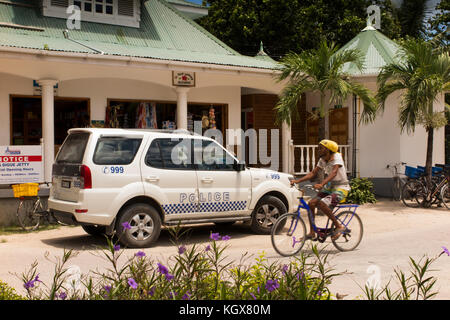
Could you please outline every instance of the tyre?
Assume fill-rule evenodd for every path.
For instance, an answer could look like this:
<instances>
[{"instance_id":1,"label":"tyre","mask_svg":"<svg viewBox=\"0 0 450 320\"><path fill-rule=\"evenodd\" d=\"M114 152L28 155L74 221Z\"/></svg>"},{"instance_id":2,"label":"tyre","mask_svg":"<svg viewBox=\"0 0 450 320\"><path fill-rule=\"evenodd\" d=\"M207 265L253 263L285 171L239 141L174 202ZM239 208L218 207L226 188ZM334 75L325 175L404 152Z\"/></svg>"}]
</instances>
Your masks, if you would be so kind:
<instances>
[{"instance_id":1,"label":"tyre","mask_svg":"<svg viewBox=\"0 0 450 320\"><path fill-rule=\"evenodd\" d=\"M93 236L100 236L105 234L106 232L106 226L88 225L82 225L83 230L87 233Z\"/></svg>"},{"instance_id":2,"label":"tyre","mask_svg":"<svg viewBox=\"0 0 450 320\"><path fill-rule=\"evenodd\" d=\"M38 200L31 198L27 199L25 198L20 200L18 208L16 213L18 220L19 224L23 230L28 231L32 231L37 229L40 223L40 215L35 214L36 211L43 211L42 205Z\"/></svg>"},{"instance_id":3,"label":"tyre","mask_svg":"<svg viewBox=\"0 0 450 320\"><path fill-rule=\"evenodd\" d=\"M270 234L272 226L273 226L279 217L287 212L287 210L283 202L279 198L272 196L264 196L258 203L255 208L252 214L251 225L252 231L258 234Z\"/></svg>"},{"instance_id":4,"label":"tyre","mask_svg":"<svg viewBox=\"0 0 450 320\"><path fill-rule=\"evenodd\" d=\"M291 256L297 254L302 248L305 242L306 238L306 226L303 220L299 217L297 213L286 213L281 216L276 222L273 227L271 231L271 239L272 245L277 253L283 256Z\"/></svg>"},{"instance_id":5,"label":"tyre","mask_svg":"<svg viewBox=\"0 0 450 320\"><path fill-rule=\"evenodd\" d=\"M448 184L445 184L442 188L440 193L442 202L443 202L444 206L448 209L450 209L450 190Z\"/></svg>"},{"instance_id":6,"label":"tyre","mask_svg":"<svg viewBox=\"0 0 450 320\"><path fill-rule=\"evenodd\" d=\"M423 195L425 192L425 188L422 183L416 180L410 180L403 186L401 196L402 201L406 207L416 208L420 206L422 201L423 201Z\"/></svg>"},{"instance_id":7,"label":"tyre","mask_svg":"<svg viewBox=\"0 0 450 320\"><path fill-rule=\"evenodd\" d=\"M141 248L148 247L158 239L161 231L161 219L156 209L150 205L144 204L134 204L124 209L116 223L116 229L119 242L126 247L135 248ZM128 223L127 228L123 225Z\"/></svg>"},{"instance_id":8,"label":"tyre","mask_svg":"<svg viewBox=\"0 0 450 320\"><path fill-rule=\"evenodd\" d=\"M350 210L340 212L336 217L340 222L340 223L346 227L346 229L337 240L332 240L333 245L340 251L349 251L353 250L358 246L362 239L363 233L363 226L362 222L360 218L357 214ZM330 220L329 223L333 223Z\"/></svg>"}]
</instances>

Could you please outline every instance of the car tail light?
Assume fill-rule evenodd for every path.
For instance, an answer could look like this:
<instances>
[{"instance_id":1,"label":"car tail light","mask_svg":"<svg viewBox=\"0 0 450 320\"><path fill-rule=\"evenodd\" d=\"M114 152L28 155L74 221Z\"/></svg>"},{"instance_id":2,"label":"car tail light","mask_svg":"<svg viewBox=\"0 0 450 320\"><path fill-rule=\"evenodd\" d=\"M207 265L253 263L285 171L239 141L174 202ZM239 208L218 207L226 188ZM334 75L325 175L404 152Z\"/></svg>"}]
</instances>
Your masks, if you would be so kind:
<instances>
[{"instance_id":1,"label":"car tail light","mask_svg":"<svg viewBox=\"0 0 450 320\"><path fill-rule=\"evenodd\" d=\"M81 165L80 168L81 185L81 189L91 189L92 187L92 177L91 172L88 166L84 165Z\"/></svg>"}]
</instances>

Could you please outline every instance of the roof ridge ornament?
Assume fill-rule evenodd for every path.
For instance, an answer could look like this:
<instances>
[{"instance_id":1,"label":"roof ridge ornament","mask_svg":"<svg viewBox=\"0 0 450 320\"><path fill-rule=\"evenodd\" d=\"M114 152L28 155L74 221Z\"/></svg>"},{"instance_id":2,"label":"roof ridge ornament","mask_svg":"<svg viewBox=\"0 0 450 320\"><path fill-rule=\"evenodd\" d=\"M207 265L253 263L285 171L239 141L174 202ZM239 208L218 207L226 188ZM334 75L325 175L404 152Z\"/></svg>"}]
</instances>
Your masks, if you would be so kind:
<instances>
[{"instance_id":1,"label":"roof ridge ornament","mask_svg":"<svg viewBox=\"0 0 450 320\"><path fill-rule=\"evenodd\" d=\"M258 53L257 52L257 56L268 56L268 54L264 51L263 42L264 41L260 41L260 49Z\"/></svg>"},{"instance_id":2,"label":"roof ridge ornament","mask_svg":"<svg viewBox=\"0 0 450 320\"><path fill-rule=\"evenodd\" d=\"M381 11L379 6L376 5L372 5L368 7L366 11L368 16L367 19L367 26L362 31L381 29ZM374 21L375 23L371 22Z\"/></svg>"}]
</instances>

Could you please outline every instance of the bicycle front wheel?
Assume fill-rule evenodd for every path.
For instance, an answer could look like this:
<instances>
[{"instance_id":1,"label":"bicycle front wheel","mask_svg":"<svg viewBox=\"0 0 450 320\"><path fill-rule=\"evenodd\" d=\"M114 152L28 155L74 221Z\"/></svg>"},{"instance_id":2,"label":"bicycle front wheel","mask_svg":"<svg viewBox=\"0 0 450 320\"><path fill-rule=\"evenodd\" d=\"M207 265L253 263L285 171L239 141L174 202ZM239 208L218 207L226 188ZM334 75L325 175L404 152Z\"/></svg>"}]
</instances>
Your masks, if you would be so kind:
<instances>
[{"instance_id":1,"label":"bicycle front wheel","mask_svg":"<svg viewBox=\"0 0 450 320\"><path fill-rule=\"evenodd\" d=\"M271 241L274 248L276 252L283 256L291 256L297 254L302 248L305 242L306 238L306 227L304 221L299 217L297 213L286 213L281 216L275 223L271 231Z\"/></svg>"},{"instance_id":2,"label":"bicycle front wheel","mask_svg":"<svg viewBox=\"0 0 450 320\"><path fill-rule=\"evenodd\" d=\"M337 240L332 240L333 245L340 251L349 251L353 250L358 246L362 239L363 233L363 226L362 222L360 218L357 214L350 210L344 211L336 215L336 217L338 220L346 229L342 234Z\"/></svg>"},{"instance_id":3,"label":"bicycle front wheel","mask_svg":"<svg viewBox=\"0 0 450 320\"><path fill-rule=\"evenodd\" d=\"M441 189L440 193L441 195L441 199L443 203L447 209L450 209L450 189L448 185L449 184L445 184Z\"/></svg>"},{"instance_id":4,"label":"bicycle front wheel","mask_svg":"<svg viewBox=\"0 0 450 320\"><path fill-rule=\"evenodd\" d=\"M40 216L34 213L38 210L41 209L40 205L40 201L37 199L30 198L26 199L21 199L18 206L17 212L16 212L19 224L23 230L28 231L32 231L37 229L40 223Z\"/></svg>"}]
</instances>

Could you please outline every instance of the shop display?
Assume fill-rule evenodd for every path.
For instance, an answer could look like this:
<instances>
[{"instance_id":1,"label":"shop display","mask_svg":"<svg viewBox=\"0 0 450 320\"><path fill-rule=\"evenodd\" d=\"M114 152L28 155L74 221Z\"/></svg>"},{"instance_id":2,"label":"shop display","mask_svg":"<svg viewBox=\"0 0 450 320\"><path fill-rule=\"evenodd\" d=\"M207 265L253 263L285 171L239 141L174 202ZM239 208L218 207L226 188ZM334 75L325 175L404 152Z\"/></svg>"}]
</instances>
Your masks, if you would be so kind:
<instances>
[{"instance_id":1,"label":"shop display","mask_svg":"<svg viewBox=\"0 0 450 320\"><path fill-rule=\"evenodd\" d=\"M209 110L209 128L212 129L216 129L215 112L214 108L212 105Z\"/></svg>"}]
</instances>

